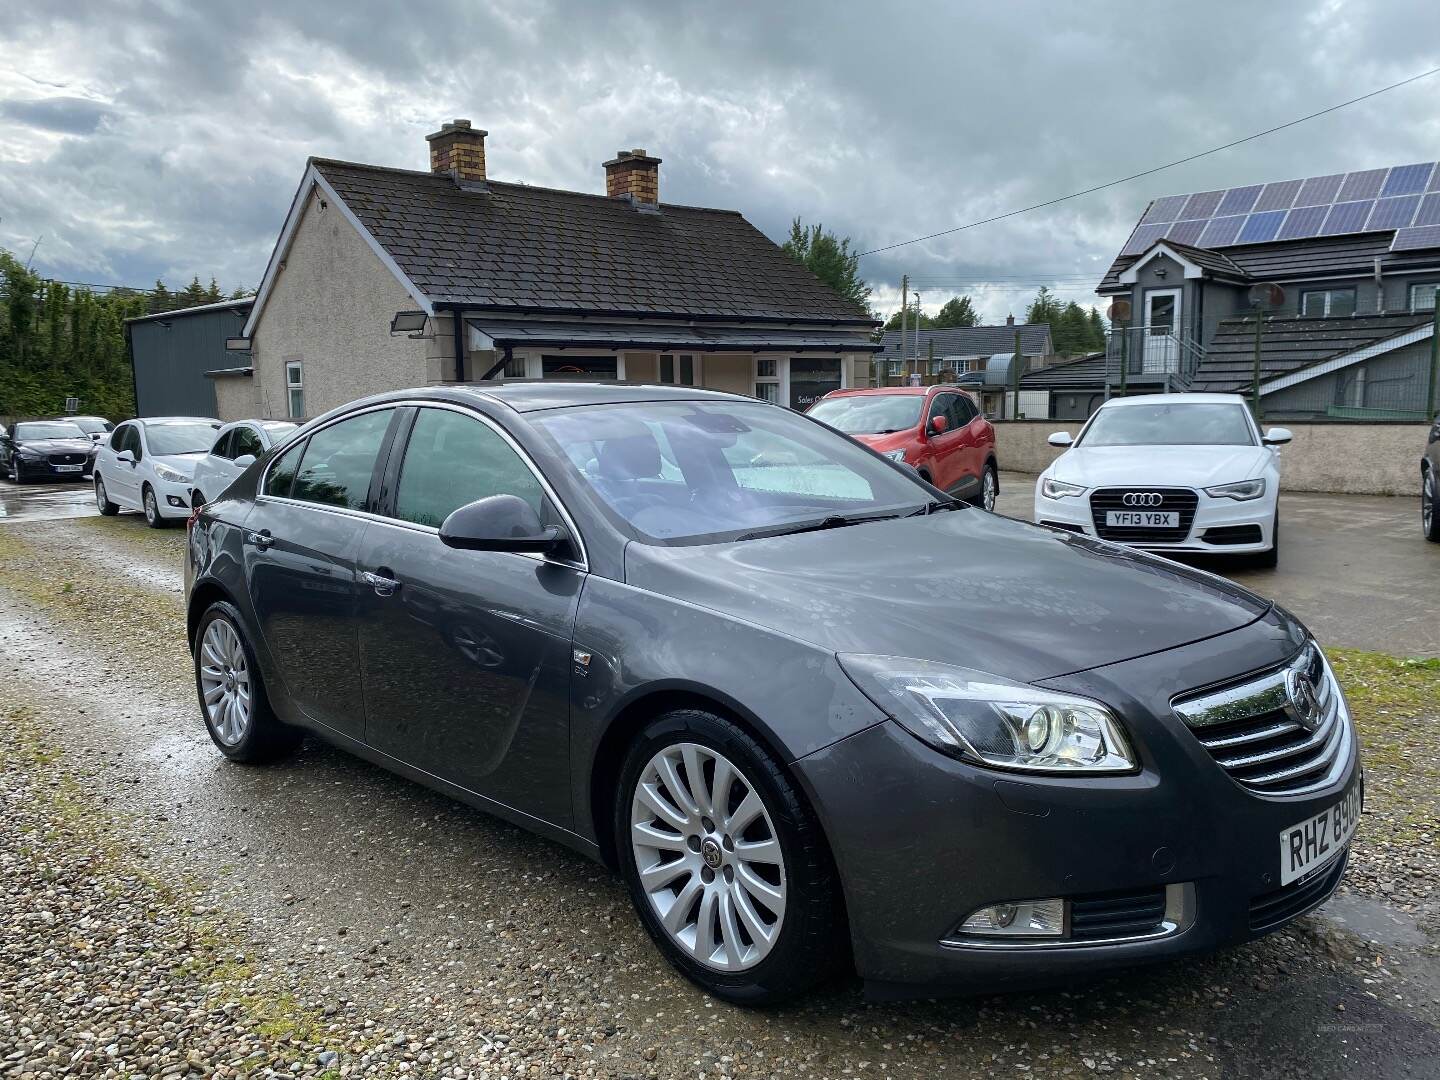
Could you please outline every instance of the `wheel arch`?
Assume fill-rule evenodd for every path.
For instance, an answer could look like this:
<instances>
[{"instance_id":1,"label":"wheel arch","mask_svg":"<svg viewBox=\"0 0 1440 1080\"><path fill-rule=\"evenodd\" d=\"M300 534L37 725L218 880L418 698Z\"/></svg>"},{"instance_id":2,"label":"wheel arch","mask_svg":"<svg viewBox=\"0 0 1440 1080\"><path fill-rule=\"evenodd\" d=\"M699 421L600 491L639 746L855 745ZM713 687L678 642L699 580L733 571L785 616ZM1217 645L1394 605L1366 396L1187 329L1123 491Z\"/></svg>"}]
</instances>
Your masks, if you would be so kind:
<instances>
[{"instance_id":1,"label":"wheel arch","mask_svg":"<svg viewBox=\"0 0 1440 1080\"><path fill-rule=\"evenodd\" d=\"M188 602L186 618L186 629L187 641L193 651L196 631L199 623L205 612L218 600L234 605L234 600L228 591L220 584L212 579L206 579L193 586Z\"/></svg>"}]
</instances>

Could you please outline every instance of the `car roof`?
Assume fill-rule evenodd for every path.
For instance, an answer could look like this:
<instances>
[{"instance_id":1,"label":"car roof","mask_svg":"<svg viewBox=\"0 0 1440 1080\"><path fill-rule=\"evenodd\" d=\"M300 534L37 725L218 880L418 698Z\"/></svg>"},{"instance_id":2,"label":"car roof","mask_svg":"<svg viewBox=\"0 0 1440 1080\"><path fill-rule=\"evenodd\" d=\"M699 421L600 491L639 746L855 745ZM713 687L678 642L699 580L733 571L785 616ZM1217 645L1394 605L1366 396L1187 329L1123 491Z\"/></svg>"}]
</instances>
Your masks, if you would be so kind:
<instances>
[{"instance_id":1,"label":"car roof","mask_svg":"<svg viewBox=\"0 0 1440 1080\"><path fill-rule=\"evenodd\" d=\"M188 416L164 416L158 417L136 418L134 422L142 426L161 425L173 423L202 423L218 425L219 421L212 417Z\"/></svg>"},{"instance_id":2,"label":"car roof","mask_svg":"<svg viewBox=\"0 0 1440 1080\"><path fill-rule=\"evenodd\" d=\"M85 414L87 415L69 415L52 417L51 420L56 421L66 421L93 420L105 422L110 422L107 417Z\"/></svg>"},{"instance_id":3,"label":"car roof","mask_svg":"<svg viewBox=\"0 0 1440 1080\"><path fill-rule=\"evenodd\" d=\"M947 384L936 384L929 386L907 386L864 388L848 388L832 391L825 395L826 398L857 396L923 396L936 391L955 391L961 388Z\"/></svg>"},{"instance_id":4,"label":"car roof","mask_svg":"<svg viewBox=\"0 0 1440 1080\"><path fill-rule=\"evenodd\" d=\"M688 401L700 400L723 402L755 403L756 398L697 388L657 384L616 382L527 381L480 386L448 386L446 390L465 397L498 402L520 413L577 406L645 402ZM401 395L384 395L387 399L395 396L436 397L436 387L415 388Z\"/></svg>"},{"instance_id":5,"label":"car roof","mask_svg":"<svg viewBox=\"0 0 1440 1080\"><path fill-rule=\"evenodd\" d=\"M1207 393L1174 393L1170 394L1149 394L1112 398L1102 404L1100 408L1114 408L1135 405L1178 404L1238 404L1244 406L1247 402L1242 396L1235 394Z\"/></svg>"}]
</instances>

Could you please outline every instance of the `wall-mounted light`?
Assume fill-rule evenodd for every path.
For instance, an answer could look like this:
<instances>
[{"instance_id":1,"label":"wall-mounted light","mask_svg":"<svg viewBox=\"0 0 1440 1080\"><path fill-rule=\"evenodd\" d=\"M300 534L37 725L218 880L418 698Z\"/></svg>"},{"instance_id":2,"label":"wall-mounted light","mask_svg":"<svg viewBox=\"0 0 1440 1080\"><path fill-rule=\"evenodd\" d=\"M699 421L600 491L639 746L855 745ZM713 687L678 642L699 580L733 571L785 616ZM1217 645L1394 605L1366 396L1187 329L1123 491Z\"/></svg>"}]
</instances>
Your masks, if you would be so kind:
<instances>
[{"instance_id":1,"label":"wall-mounted light","mask_svg":"<svg viewBox=\"0 0 1440 1080\"><path fill-rule=\"evenodd\" d=\"M424 311L413 310L396 312L390 325L391 335L403 332L419 332L424 330L428 316Z\"/></svg>"},{"instance_id":2,"label":"wall-mounted light","mask_svg":"<svg viewBox=\"0 0 1440 1080\"><path fill-rule=\"evenodd\" d=\"M1163 280L1168 275L1168 270L1164 267L1157 267L1154 272L1154 276Z\"/></svg>"}]
</instances>

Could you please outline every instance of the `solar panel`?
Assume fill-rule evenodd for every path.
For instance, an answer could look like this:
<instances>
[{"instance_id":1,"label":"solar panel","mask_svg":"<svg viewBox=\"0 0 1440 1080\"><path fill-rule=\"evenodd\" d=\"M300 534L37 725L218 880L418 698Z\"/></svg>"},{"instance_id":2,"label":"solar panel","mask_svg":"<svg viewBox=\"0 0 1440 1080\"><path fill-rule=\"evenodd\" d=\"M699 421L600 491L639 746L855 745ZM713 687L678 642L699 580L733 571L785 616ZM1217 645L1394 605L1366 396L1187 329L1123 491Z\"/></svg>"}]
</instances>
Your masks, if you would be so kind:
<instances>
[{"instance_id":1,"label":"solar panel","mask_svg":"<svg viewBox=\"0 0 1440 1080\"><path fill-rule=\"evenodd\" d=\"M1321 230L1321 235L1335 235L1360 231L1373 206L1373 200L1355 202L1337 203L1330 207L1329 213Z\"/></svg>"},{"instance_id":2,"label":"solar panel","mask_svg":"<svg viewBox=\"0 0 1440 1080\"><path fill-rule=\"evenodd\" d=\"M1278 241L1306 238L1318 235L1320 229L1329 210L1329 206L1316 206L1296 209L1290 211L1277 237Z\"/></svg>"},{"instance_id":3,"label":"solar panel","mask_svg":"<svg viewBox=\"0 0 1440 1080\"><path fill-rule=\"evenodd\" d=\"M1183 212L1179 216L1181 220L1213 217L1224 191L1218 190L1193 194L1189 196Z\"/></svg>"},{"instance_id":4,"label":"solar panel","mask_svg":"<svg viewBox=\"0 0 1440 1080\"><path fill-rule=\"evenodd\" d=\"M1239 234L1238 243L1243 244L1267 242L1274 239L1287 215L1285 210L1276 210L1267 212L1251 214L1247 219Z\"/></svg>"},{"instance_id":5,"label":"solar panel","mask_svg":"<svg viewBox=\"0 0 1440 1080\"><path fill-rule=\"evenodd\" d=\"M1431 226L1414 227L1398 230L1392 241L1390 251L1401 251L1435 247L1440 247L1440 225L1429 225Z\"/></svg>"},{"instance_id":6,"label":"solar panel","mask_svg":"<svg viewBox=\"0 0 1440 1080\"><path fill-rule=\"evenodd\" d=\"M1243 215L1231 216L1233 217L1214 218L1207 224L1200 243L1201 247L1211 248L1231 245L1236 242L1236 238L1245 219Z\"/></svg>"},{"instance_id":7,"label":"solar panel","mask_svg":"<svg viewBox=\"0 0 1440 1080\"><path fill-rule=\"evenodd\" d=\"M1334 203L1345 174L1334 174L1329 176L1315 177L1304 180L1300 193L1294 204L1300 207Z\"/></svg>"},{"instance_id":8,"label":"solar panel","mask_svg":"<svg viewBox=\"0 0 1440 1080\"><path fill-rule=\"evenodd\" d=\"M1392 168L1382 191L1382 196L1387 197L1424 192L1435 163L1423 163Z\"/></svg>"},{"instance_id":9,"label":"solar panel","mask_svg":"<svg viewBox=\"0 0 1440 1080\"><path fill-rule=\"evenodd\" d=\"M1169 230L1166 234L1166 239L1179 243L1191 245L1197 244L1204 229L1208 223L1205 219L1197 219L1197 220L1178 222L1170 226Z\"/></svg>"},{"instance_id":10,"label":"solar panel","mask_svg":"<svg viewBox=\"0 0 1440 1080\"><path fill-rule=\"evenodd\" d=\"M1410 225L1421 199L1417 193L1378 200L1365 227L1367 231L1402 228Z\"/></svg>"},{"instance_id":11,"label":"solar panel","mask_svg":"<svg viewBox=\"0 0 1440 1080\"><path fill-rule=\"evenodd\" d=\"M1149 224L1137 226L1130 239L1122 250L1121 255L1133 255L1141 253L1157 240L1162 238L1168 226L1164 224Z\"/></svg>"},{"instance_id":12,"label":"solar panel","mask_svg":"<svg viewBox=\"0 0 1440 1080\"><path fill-rule=\"evenodd\" d=\"M1219 216L1226 216L1234 214L1244 214L1250 212L1261 190L1262 185L1252 185L1252 186L1229 189L1224 195L1215 214Z\"/></svg>"},{"instance_id":13,"label":"solar panel","mask_svg":"<svg viewBox=\"0 0 1440 1080\"><path fill-rule=\"evenodd\" d=\"M1299 179L1266 184L1262 193L1254 206L1256 212L1291 208L1304 182Z\"/></svg>"},{"instance_id":14,"label":"solar panel","mask_svg":"<svg viewBox=\"0 0 1440 1080\"><path fill-rule=\"evenodd\" d=\"M1427 186L1427 191L1440 191L1440 167L1437 167L1434 171Z\"/></svg>"},{"instance_id":15,"label":"solar panel","mask_svg":"<svg viewBox=\"0 0 1440 1080\"><path fill-rule=\"evenodd\" d=\"M1424 196L1421 203L1420 208L1412 224L1417 226L1440 225L1440 193L1432 193Z\"/></svg>"},{"instance_id":16,"label":"solar panel","mask_svg":"<svg viewBox=\"0 0 1440 1080\"><path fill-rule=\"evenodd\" d=\"M1343 202L1365 199L1373 199L1379 195L1387 173L1385 168L1348 173L1336 201Z\"/></svg>"},{"instance_id":17,"label":"solar panel","mask_svg":"<svg viewBox=\"0 0 1440 1080\"><path fill-rule=\"evenodd\" d=\"M1148 224L1174 221L1179 215L1187 200L1188 196L1181 195L1160 198L1154 201L1145 215L1142 219L1142 224Z\"/></svg>"}]
</instances>

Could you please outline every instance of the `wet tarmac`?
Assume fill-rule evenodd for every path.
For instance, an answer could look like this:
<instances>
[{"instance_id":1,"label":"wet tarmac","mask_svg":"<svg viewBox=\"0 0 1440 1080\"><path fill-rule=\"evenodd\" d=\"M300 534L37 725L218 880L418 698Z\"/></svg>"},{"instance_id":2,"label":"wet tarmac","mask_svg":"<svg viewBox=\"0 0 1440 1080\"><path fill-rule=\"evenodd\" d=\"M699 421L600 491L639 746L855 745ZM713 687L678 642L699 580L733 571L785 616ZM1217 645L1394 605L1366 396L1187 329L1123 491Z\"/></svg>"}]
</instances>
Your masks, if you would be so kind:
<instances>
[{"instance_id":1,"label":"wet tarmac","mask_svg":"<svg viewBox=\"0 0 1440 1080\"><path fill-rule=\"evenodd\" d=\"M11 521L46 520L88 516L99 516L91 483L88 477L81 480L42 484L15 484L0 479L0 525Z\"/></svg>"}]
</instances>

